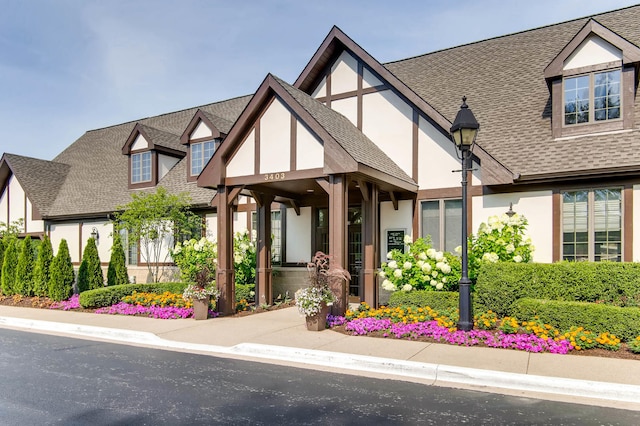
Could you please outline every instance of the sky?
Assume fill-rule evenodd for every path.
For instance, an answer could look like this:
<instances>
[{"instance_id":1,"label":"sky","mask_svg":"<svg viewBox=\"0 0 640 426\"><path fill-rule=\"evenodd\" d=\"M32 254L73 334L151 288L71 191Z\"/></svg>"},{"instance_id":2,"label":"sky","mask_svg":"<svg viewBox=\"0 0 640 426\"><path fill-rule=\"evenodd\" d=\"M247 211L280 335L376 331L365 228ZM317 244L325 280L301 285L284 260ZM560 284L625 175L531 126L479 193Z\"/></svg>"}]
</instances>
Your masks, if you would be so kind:
<instances>
[{"instance_id":1,"label":"sky","mask_svg":"<svg viewBox=\"0 0 640 426\"><path fill-rule=\"evenodd\" d=\"M334 24L381 63L402 59L481 40L561 22L632 5L639 1L611 0L438 0L326 0L320 1L284 0L0 0L0 151L50 160L87 131L253 93L269 72L293 84Z\"/></svg>"}]
</instances>

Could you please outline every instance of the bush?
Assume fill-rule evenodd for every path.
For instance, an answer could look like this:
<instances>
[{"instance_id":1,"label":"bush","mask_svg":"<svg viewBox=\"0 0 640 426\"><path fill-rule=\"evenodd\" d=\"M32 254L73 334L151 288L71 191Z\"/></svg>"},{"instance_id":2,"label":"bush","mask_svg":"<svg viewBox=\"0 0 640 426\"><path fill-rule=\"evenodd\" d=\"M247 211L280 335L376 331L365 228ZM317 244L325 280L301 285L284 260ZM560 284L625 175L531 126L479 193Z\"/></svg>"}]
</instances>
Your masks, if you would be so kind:
<instances>
[{"instance_id":1,"label":"bush","mask_svg":"<svg viewBox=\"0 0 640 426\"><path fill-rule=\"evenodd\" d=\"M634 307L623 307L611 306L598 303L555 301L528 298L524 298L515 302L512 310L517 313L516 317L521 321L527 321L532 320L536 317L540 321L551 325L561 330L568 330L572 327L581 327L597 334L608 332L625 341L630 341L640 335L640 308Z\"/></svg>"},{"instance_id":2,"label":"bush","mask_svg":"<svg viewBox=\"0 0 640 426\"><path fill-rule=\"evenodd\" d=\"M561 262L552 264L522 263L507 263L483 264L476 284L474 297L479 309L485 311L490 309L502 316L513 315L512 305L516 300L527 297L550 300L596 302L623 307L640 306L640 263L585 262Z\"/></svg>"},{"instance_id":3,"label":"bush","mask_svg":"<svg viewBox=\"0 0 640 426\"><path fill-rule=\"evenodd\" d=\"M3 295L7 296L11 296L15 293L14 289L15 285L15 279L18 256L18 241L14 238L10 238L6 244L6 249L4 253L4 259L2 267L1 287Z\"/></svg>"},{"instance_id":4,"label":"bush","mask_svg":"<svg viewBox=\"0 0 640 426\"><path fill-rule=\"evenodd\" d=\"M115 234L109 263L107 273L107 286L120 285L129 283L128 271L127 271L125 254L121 239L119 234Z\"/></svg>"},{"instance_id":5,"label":"bush","mask_svg":"<svg viewBox=\"0 0 640 426\"><path fill-rule=\"evenodd\" d=\"M87 290L96 289L100 288L104 286L104 278L100 263L100 259L94 238L89 238L84 250L81 264L78 273L78 280L77 284L78 292L81 293Z\"/></svg>"},{"instance_id":6,"label":"bush","mask_svg":"<svg viewBox=\"0 0 640 426\"><path fill-rule=\"evenodd\" d=\"M255 243L252 242L248 231L241 233L239 232L234 235L234 262L235 280L236 284L252 284L255 282L256 270L256 248ZM236 295L238 290L236 286Z\"/></svg>"},{"instance_id":7,"label":"bush","mask_svg":"<svg viewBox=\"0 0 640 426\"><path fill-rule=\"evenodd\" d=\"M255 291L255 284L245 284L235 283L235 295L236 303L242 300L248 301L254 298L251 294L252 291Z\"/></svg>"},{"instance_id":8,"label":"bush","mask_svg":"<svg viewBox=\"0 0 640 426\"><path fill-rule=\"evenodd\" d=\"M203 237L199 240L192 239L181 243L179 241L171 251L172 258L180 270L181 278L184 282L195 282L197 274L206 267L210 275L215 277L217 265L217 244Z\"/></svg>"},{"instance_id":9,"label":"bush","mask_svg":"<svg viewBox=\"0 0 640 426\"><path fill-rule=\"evenodd\" d=\"M74 272L69 253L67 241L62 239L59 246L57 255L54 258L51 264L50 273L50 278L48 287L49 291L49 297L55 301L60 301L68 299L73 294L73 285L75 277Z\"/></svg>"},{"instance_id":10,"label":"bush","mask_svg":"<svg viewBox=\"0 0 640 426\"><path fill-rule=\"evenodd\" d=\"M48 285L50 274L50 266L53 259L53 252L50 239L45 235L39 247L33 276L34 288L34 294L37 296L48 296Z\"/></svg>"},{"instance_id":11,"label":"bush","mask_svg":"<svg viewBox=\"0 0 640 426\"><path fill-rule=\"evenodd\" d=\"M104 287L99 289L89 290L80 294L79 299L80 305L84 308L91 308L108 307L121 301L124 297L129 296L135 292L142 293L153 293L160 294L167 292L178 294L182 294L188 283L181 283L171 282L169 283L152 283L130 284L119 285Z\"/></svg>"},{"instance_id":12,"label":"bush","mask_svg":"<svg viewBox=\"0 0 640 426\"><path fill-rule=\"evenodd\" d=\"M14 293L26 296L33 296L33 278L34 256L34 251L30 236L26 236L19 246L19 252L14 285Z\"/></svg>"},{"instance_id":13,"label":"bush","mask_svg":"<svg viewBox=\"0 0 640 426\"><path fill-rule=\"evenodd\" d=\"M404 306L420 308L421 307L429 307L437 311L451 311L457 309L459 305L459 293L444 291L439 292L427 290L417 290L419 291L405 292L395 292L391 294L389 304L390 307L395 307Z\"/></svg>"}]
</instances>

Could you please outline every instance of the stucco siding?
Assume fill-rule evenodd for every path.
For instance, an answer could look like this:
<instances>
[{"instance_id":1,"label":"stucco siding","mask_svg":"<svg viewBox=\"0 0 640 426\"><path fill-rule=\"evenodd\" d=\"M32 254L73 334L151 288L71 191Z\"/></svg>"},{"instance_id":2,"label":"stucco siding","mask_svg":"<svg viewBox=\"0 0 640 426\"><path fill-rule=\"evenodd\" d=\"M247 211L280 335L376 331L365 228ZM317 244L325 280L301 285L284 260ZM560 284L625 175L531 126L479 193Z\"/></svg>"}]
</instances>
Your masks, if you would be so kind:
<instances>
[{"instance_id":1,"label":"stucco siding","mask_svg":"<svg viewBox=\"0 0 640 426\"><path fill-rule=\"evenodd\" d=\"M190 135L190 139L192 140L211 137L213 135L211 129L202 121L200 121L196 127Z\"/></svg>"},{"instance_id":2,"label":"stucco siding","mask_svg":"<svg viewBox=\"0 0 640 426\"><path fill-rule=\"evenodd\" d=\"M617 61L622 59L622 52L604 40L597 36L591 36L581 43L581 44L566 60L563 69L566 70L579 68L588 66Z\"/></svg>"},{"instance_id":3,"label":"stucco siding","mask_svg":"<svg viewBox=\"0 0 640 426\"><path fill-rule=\"evenodd\" d=\"M286 238L286 263L292 263L307 262L312 258L311 247L311 237L312 231L311 227L312 221L312 211L311 207L302 207L300 210L300 216L297 216L294 210L290 208L286 209L286 221L287 225Z\"/></svg>"},{"instance_id":4,"label":"stucco siding","mask_svg":"<svg viewBox=\"0 0 640 426\"><path fill-rule=\"evenodd\" d=\"M390 90L363 95L363 133L385 152L392 160L410 176L412 175L413 123L413 109Z\"/></svg>"},{"instance_id":5,"label":"stucco siding","mask_svg":"<svg viewBox=\"0 0 640 426\"><path fill-rule=\"evenodd\" d=\"M227 165L226 176L229 177L245 176L254 174L255 150L255 130L252 130L245 139Z\"/></svg>"},{"instance_id":6,"label":"stucco siding","mask_svg":"<svg viewBox=\"0 0 640 426\"><path fill-rule=\"evenodd\" d=\"M418 165L418 183L420 189L431 189L455 187L460 186L461 176L460 172L454 173L453 170L459 170L461 167L460 161L456 156L456 148L452 141L435 129L433 125L426 121L424 118L420 117L419 122L418 153L419 162Z\"/></svg>"},{"instance_id":7,"label":"stucco siding","mask_svg":"<svg viewBox=\"0 0 640 426\"><path fill-rule=\"evenodd\" d=\"M284 106L280 100L276 98L265 112L260 121L260 162L259 173L269 173L286 171L290 171L291 133L291 115L288 109Z\"/></svg>"},{"instance_id":8,"label":"stucco siding","mask_svg":"<svg viewBox=\"0 0 640 426\"><path fill-rule=\"evenodd\" d=\"M342 52L342 53L333 65L331 69L331 95L357 90L358 80L357 67L358 61L347 52Z\"/></svg>"},{"instance_id":9,"label":"stucco siding","mask_svg":"<svg viewBox=\"0 0 640 426\"><path fill-rule=\"evenodd\" d=\"M62 239L66 239L69 249L69 251L72 262L80 262L79 225L77 222L69 222L67 223L55 223L50 225L50 239L52 244L54 255L57 255L59 246Z\"/></svg>"},{"instance_id":10,"label":"stucco siding","mask_svg":"<svg viewBox=\"0 0 640 426\"><path fill-rule=\"evenodd\" d=\"M345 99L335 100L331 102L331 108L340 113L350 120L356 127L357 123L357 112L358 106L356 97L351 97Z\"/></svg>"},{"instance_id":11,"label":"stucco siding","mask_svg":"<svg viewBox=\"0 0 640 426\"><path fill-rule=\"evenodd\" d=\"M513 202L513 210L519 214L524 215L528 221L527 234L531 237L535 250L532 258L536 262L548 263L552 262L553 239L552 234L553 225L552 198L552 191L521 192L513 193L484 195L480 197L473 197L472 203L472 230L475 235L481 222L487 222L488 217L494 215L499 216L509 210L509 204Z\"/></svg>"},{"instance_id":12,"label":"stucco siding","mask_svg":"<svg viewBox=\"0 0 640 426\"><path fill-rule=\"evenodd\" d=\"M314 168L321 168L324 164L324 148L321 142L301 123L297 121L296 136L297 143L296 148L296 166L297 170L302 170Z\"/></svg>"}]
</instances>

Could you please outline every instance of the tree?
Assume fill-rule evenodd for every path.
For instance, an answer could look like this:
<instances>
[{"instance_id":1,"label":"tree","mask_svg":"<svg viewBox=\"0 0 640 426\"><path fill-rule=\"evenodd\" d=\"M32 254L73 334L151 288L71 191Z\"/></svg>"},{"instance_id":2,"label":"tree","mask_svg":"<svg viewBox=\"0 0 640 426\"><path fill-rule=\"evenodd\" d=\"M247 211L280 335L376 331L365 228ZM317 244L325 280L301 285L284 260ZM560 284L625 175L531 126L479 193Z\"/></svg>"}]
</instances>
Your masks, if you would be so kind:
<instances>
[{"instance_id":1,"label":"tree","mask_svg":"<svg viewBox=\"0 0 640 426\"><path fill-rule=\"evenodd\" d=\"M68 247L67 241L62 239L59 246L58 251L51 264L49 286L49 297L55 301L61 301L69 298L73 294L74 272Z\"/></svg>"},{"instance_id":2,"label":"tree","mask_svg":"<svg viewBox=\"0 0 640 426\"><path fill-rule=\"evenodd\" d=\"M25 296L33 296L33 279L34 257L34 252L30 236L27 236L18 247L20 247L16 269L16 274L14 286L14 293Z\"/></svg>"},{"instance_id":3,"label":"tree","mask_svg":"<svg viewBox=\"0 0 640 426\"><path fill-rule=\"evenodd\" d=\"M110 259L107 274L107 286L125 284L129 283L128 271L127 271L125 254L121 239L119 234L115 234L114 236Z\"/></svg>"},{"instance_id":4,"label":"tree","mask_svg":"<svg viewBox=\"0 0 640 426\"><path fill-rule=\"evenodd\" d=\"M4 238L0 238L0 282L1 284L2 269L4 258L5 246L5 242Z\"/></svg>"},{"instance_id":5,"label":"tree","mask_svg":"<svg viewBox=\"0 0 640 426\"><path fill-rule=\"evenodd\" d=\"M8 224L4 222L0 222L0 237L10 237L12 236L17 238L20 232L23 232L24 228L24 219L21 218L12 222Z\"/></svg>"},{"instance_id":6,"label":"tree","mask_svg":"<svg viewBox=\"0 0 640 426\"><path fill-rule=\"evenodd\" d=\"M34 284L33 291L36 296L48 296L48 286L50 271L50 266L53 259L53 252L50 239L45 235L39 247L33 277L33 282Z\"/></svg>"},{"instance_id":7,"label":"tree","mask_svg":"<svg viewBox=\"0 0 640 426\"><path fill-rule=\"evenodd\" d=\"M104 287L104 276L101 268L99 255L95 241L93 238L89 238L85 247L78 275L77 285L79 293L88 290L100 288Z\"/></svg>"},{"instance_id":8,"label":"tree","mask_svg":"<svg viewBox=\"0 0 640 426\"><path fill-rule=\"evenodd\" d=\"M15 276L18 257L17 247L18 239L10 237L4 241L7 242L7 247L4 254L4 259L2 269L1 286L3 295L10 296L14 294Z\"/></svg>"},{"instance_id":9,"label":"tree","mask_svg":"<svg viewBox=\"0 0 640 426\"><path fill-rule=\"evenodd\" d=\"M119 212L115 214L114 223L115 233L125 229L129 235L128 240L130 244L140 243L140 249L148 268L150 281L158 282L163 271L163 266L169 259L170 253L169 249L173 246L174 235L180 235L188 238L193 234L193 230L201 225L201 219L190 211L190 198L188 194L182 193L178 195L168 194L165 188L159 186L155 193L133 193L131 202L123 206L118 207Z\"/></svg>"}]
</instances>

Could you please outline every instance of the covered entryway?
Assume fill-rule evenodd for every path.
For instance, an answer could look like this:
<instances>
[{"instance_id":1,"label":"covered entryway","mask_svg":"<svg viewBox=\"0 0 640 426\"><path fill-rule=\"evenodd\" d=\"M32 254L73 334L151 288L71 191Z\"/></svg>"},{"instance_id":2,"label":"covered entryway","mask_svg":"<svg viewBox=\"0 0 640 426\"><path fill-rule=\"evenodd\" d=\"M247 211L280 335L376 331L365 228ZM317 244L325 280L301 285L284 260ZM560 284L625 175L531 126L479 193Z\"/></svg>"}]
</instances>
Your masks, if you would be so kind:
<instances>
[{"instance_id":1,"label":"covered entryway","mask_svg":"<svg viewBox=\"0 0 640 426\"><path fill-rule=\"evenodd\" d=\"M372 305L377 303L376 271L380 261L379 206L380 201L392 201L396 210L399 199L416 199L417 184L343 116L275 77L268 76L198 179L198 185L218 188L213 203L217 210L218 259L217 282L221 291L220 308L223 313L233 313L235 308L233 262L233 215L238 196L252 197L257 207L257 262L256 303L269 303L273 301L271 254L271 210L282 205L287 206L286 226L301 232L298 242L309 239L307 246L299 245L301 252L306 252L305 262L311 259L313 249L321 249L329 254L336 266L350 270L354 276L352 284L339 283L332 289L338 299L333 308L333 314L344 314L349 300L349 294ZM317 212L314 219L306 216L308 210Z\"/></svg>"}]
</instances>

